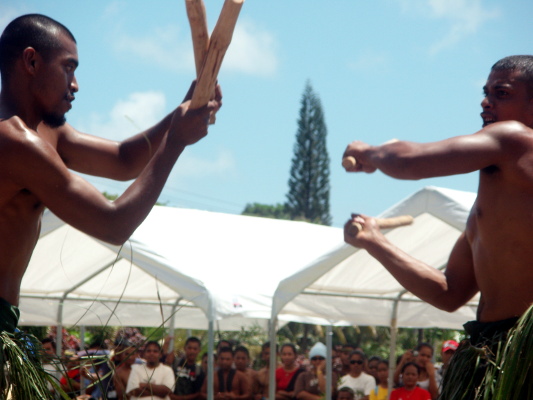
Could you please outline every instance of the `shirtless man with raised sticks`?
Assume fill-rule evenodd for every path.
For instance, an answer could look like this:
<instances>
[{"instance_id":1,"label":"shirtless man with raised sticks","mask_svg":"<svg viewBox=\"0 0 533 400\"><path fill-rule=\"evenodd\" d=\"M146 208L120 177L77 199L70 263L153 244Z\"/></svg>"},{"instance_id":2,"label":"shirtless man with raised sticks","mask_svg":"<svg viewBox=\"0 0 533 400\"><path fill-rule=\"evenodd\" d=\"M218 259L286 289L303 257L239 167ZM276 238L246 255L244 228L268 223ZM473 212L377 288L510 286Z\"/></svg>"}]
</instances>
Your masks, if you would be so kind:
<instances>
[{"instance_id":1,"label":"shirtless man with raised sticks","mask_svg":"<svg viewBox=\"0 0 533 400\"><path fill-rule=\"evenodd\" d=\"M533 55L505 57L493 66L484 89L485 96L481 104L483 128L474 134L454 137L434 143L416 143L401 141L374 147L358 141L349 144L343 157L353 157L356 161L354 166L348 168L349 172L372 172L379 170L394 178L412 180L480 171L478 195L467 222L466 231L460 235L452 251L445 271L441 272L409 256L391 244L378 229L374 219L361 215L353 215L345 226L345 241L351 245L365 249L382 264L405 288L425 301L443 310L454 311L466 303L477 293L481 294L476 321L468 322L465 327L473 344L495 346L497 342L504 341L507 332L530 307L533 301L533 160ZM353 221L364 227L358 234L350 234L349 229ZM528 361L530 369L533 355L529 355ZM533 324L533 318L529 318L529 323Z\"/></svg>"},{"instance_id":2,"label":"shirtless man with raised sticks","mask_svg":"<svg viewBox=\"0 0 533 400\"><path fill-rule=\"evenodd\" d=\"M0 94L0 230L0 331L13 332L17 324L20 283L39 236L41 216L46 206L63 220L76 228L101 240L118 245L124 243L147 216L159 196L174 165L185 148L207 135L209 117L221 106L221 97L219 89L216 98L205 106L194 110L189 110L191 92L184 102L155 126L120 143L80 133L65 123L65 115L71 107L78 85L75 75L78 59L76 42L71 32L61 24L43 15L31 14L14 19L5 29L0 39L0 68L2 87ZM98 190L69 170L120 180L136 179L123 194L113 202L106 199Z\"/></svg>"}]
</instances>

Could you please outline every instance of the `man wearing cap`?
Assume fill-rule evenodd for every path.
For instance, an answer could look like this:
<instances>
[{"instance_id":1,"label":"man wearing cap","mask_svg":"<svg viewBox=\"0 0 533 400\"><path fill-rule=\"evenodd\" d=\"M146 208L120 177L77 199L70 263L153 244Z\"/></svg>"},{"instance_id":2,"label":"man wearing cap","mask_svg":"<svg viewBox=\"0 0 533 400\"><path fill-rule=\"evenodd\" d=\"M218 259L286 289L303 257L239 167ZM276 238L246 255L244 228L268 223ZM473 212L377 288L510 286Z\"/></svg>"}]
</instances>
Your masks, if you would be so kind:
<instances>
[{"instance_id":1,"label":"man wearing cap","mask_svg":"<svg viewBox=\"0 0 533 400\"><path fill-rule=\"evenodd\" d=\"M326 356L327 352L326 347L323 343L318 342L310 349L309 357L311 364L310 370L302 373L298 376L295 385L295 395L296 399L307 400L317 400L324 397L326 390ZM334 371L332 374L332 394L334 393L335 387L334 383L338 380L337 375Z\"/></svg>"},{"instance_id":2,"label":"man wearing cap","mask_svg":"<svg viewBox=\"0 0 533 400\"><path fill-rule=\"evenodd\" d=\"M438 371L441 378L439 384L439 388L441 385L442 379L452 357L455 353L460 344L454 340L448 340L443 343L441 353L442 363L443 363L441 367Z\"/></svg>"}]
</instances>

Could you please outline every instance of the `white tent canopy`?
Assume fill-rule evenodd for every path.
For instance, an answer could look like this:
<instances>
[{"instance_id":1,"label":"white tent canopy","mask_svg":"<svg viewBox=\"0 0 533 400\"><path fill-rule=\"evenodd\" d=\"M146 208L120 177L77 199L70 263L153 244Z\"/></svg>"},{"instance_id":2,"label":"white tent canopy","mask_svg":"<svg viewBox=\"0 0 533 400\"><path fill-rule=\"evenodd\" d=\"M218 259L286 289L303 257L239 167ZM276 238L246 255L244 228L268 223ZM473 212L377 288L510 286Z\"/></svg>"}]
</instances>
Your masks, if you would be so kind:
<instances>
[{"instance_id":1,"label":"white tent canopy","mask_svg":"<svg viewBox=\"0 0 533 400\"><path fill-rule=\"evenodd\" d=\"M453 313L444 312L421 301L405 291L392 275L364 250L343 244L318 258L308 266L280 282L273 301L272 316L288 314L303 317L327 318L332 325L350 323L360 325L373 325L390 326L394 322L400 327L434 327L461 329L464 322L475 318L476 297L472 302ZM390 241L405 252L435 268L444 269L453 244L464 229L469 212L475 200L475 193L432 187L426 187L383 213L380 217L390 217L408 214L414 216L414 223L409 226L390 230L385 234Z\"/></svg>"},{"instance_id":2,"label":"white tent canopy","mask_svg":"<svg viewBox=\"0 0 533 400\"><path fill-rule=\"evenodd\" d=\"M21 325L65 325L158 326L169 321L177 304L173 327L208 329L208 321L215 322L220 330L234 330L259 321L266 323L270 317L272 296L280 280L292 274L338 244L342 237L341 229L305 223L156 206L126 244L121 248L103 243L70 227L49 212L44 214L42 233L21 286Z\"/></svg>"},{"instance_id":3,"label":"white tent canopy","mask_svg":"<svg viewBox=\"0 0 533 400\"><path fill-rule=\"evenodd\" d=\"M144 222L122 248L105 244L70 227L49 212L44 214L42 233L21 286L21 325L67 325L158 326L169 322L176 309L173 327L206 329L209 321L215 321L221 330L232 330L276 316L280 319L322 324L391 325L391 303L400 296L402 300L398 317L398 326L457 328L474 314L472 307L466 307L453 314L445 313L418 301L404 290L389 273L363 251L343 244L341 229L305 223L156 206ZM386 237L405 251L437 268L444 268L452 245L463 228L476 194L439 188L427 187L383 213L383 217L407 214L415 216L414 225L389 231Z\"/></svg>"}]
</instances>

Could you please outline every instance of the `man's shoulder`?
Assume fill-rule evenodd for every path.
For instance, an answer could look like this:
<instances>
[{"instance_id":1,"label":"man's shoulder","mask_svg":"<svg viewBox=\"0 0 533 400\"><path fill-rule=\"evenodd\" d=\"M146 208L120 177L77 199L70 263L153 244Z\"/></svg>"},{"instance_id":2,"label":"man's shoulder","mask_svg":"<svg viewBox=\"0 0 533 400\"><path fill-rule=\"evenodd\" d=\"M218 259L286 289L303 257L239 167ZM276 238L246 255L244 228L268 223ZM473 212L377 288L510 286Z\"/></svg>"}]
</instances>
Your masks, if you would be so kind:
<instances>
[{"instance_id":1,"label":"man's shoulder","mask_svg":"<svg viewBox=\"0 0 533 400\"><path fill-rule=\"evenodd\" d=\"M0 119L0 139L3 145L10 143L20 142L27 138L30 133L34 134L20 118L16 116L13 116L7 119Z\"/></svg>"},{"instance_id":2,"label":"man's shoulder","mask_svg":"<svg viewBox=\"0 0 533 400\"><path fill-rule=\"evenodd\" d=\"M485 127L480 131L478 133L484 134L495 137L501 141L525 140L529 140L533 141L533 129L529 127L521 122L517 121L503 121L490 124Z\"/></svg>"},{"instance_id":3,"label":"man's shoulder","mask_svg":"<svg viewBox=\"0 0 533 400\"><path fill-rule=\"evenodd\" d=\"M234 368L233 367L234 374L235 372L235 377L240 379L244 379L248 376L246 372L243 372Z\"/></svg>"},{"instance_id":4,"label":"man's shoulder","mask_svg":"<svg viewBox=\"0 0 533 400\"><path fill-rule=\"evenodd\" d=\"M361 380L359 381L370 382L375 383L375 378L372 376L364 372L362 372L360 376L357 378L355 378Z\"/></svg>"},{"instance_id":5,"label":"man's shoulder","mask_svg":"<svg viewBox=\"0 0 533 400\"><path fill-rule=\"evenodd\" d=\"M171 372L172 372L172 368L169 366L165 364L161 363L159 363L159 364L156 368L160 370L167 371L167 370Z\"/></svg>"},{"instance_id":6,"label":"man's shoulder","mask_svg":"<svg viewBox=\"0 0 533 400\"><path fill-rule=\"evenodd\" d=\"M8 119L0 120L0 153L2 156L15 155L19 161L20 157L44 154L53 147L48 145L55 143L57 137L52 134L48 134L42 135L38 132L29 128L18 116L14 116Z\"/></svg>"},{"instance_id":7,"label":"man's shoulder","mask_svg":"<svg viewBox=\"0 0 533 400\"><path fill-rule=\"evenodd\" d=\"M136 363L131 365L131 372L139 372L144 370L145 368L145 364L143 363Z\"/></svg>"}]
</instances>

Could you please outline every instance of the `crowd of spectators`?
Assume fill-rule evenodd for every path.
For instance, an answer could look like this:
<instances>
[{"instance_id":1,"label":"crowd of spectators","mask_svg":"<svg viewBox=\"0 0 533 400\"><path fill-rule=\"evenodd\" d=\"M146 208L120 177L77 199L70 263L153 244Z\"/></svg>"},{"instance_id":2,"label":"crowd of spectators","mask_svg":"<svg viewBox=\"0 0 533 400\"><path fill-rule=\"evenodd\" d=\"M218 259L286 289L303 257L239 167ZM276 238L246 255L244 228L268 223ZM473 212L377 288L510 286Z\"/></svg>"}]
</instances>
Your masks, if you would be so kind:
<instances>
[{"instance_id":1,"label":"crowd of spectators","mask_svg":"<svg viewBox=\"0 0 533 400\"><path fill-rule=\"evenodd\" d=\"M115 342L112 350L95 347L73 354L64 354L59 360L55 356L56 350L53 338L43 340L43 364L46 370L56 374L58 385L73 398L105 400L121 399L142 400L203 400L207 398L207 353L200 355L202 347L201 340L193 336L187 339L183 348L177 351L169 350L167 340L162 347L157 340L134 344L123 336ZM269 373L270 343L264 343L259 354L260 362L254 362L247 347L241 345L234 347L230 341L219 341L214 358L213 391L215 400L266 400L269 394ZM331 386L332 400L387 400L389 386L389 361L376 356L369 356L360 348L348 344L333 348ZM327 347L318 341L305 355L299 353L295 345L290 343L281 344L277 350L278 358L275 372L276 400L325 400L327 379L326 374ZM436 367L433 347L427 343L421 343L414 349L405 351L399 358L393 376L391 400L437 400L442 377L451 358L458 346L457 342L448 339L441 347L442 364ZM56 390L51 384L50 390Z\"/></svg>"}]
</instances>

